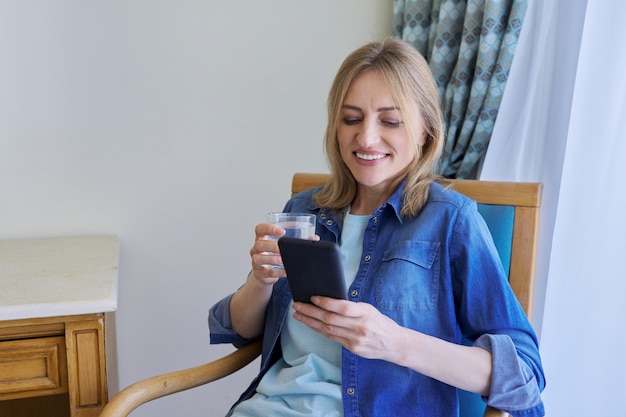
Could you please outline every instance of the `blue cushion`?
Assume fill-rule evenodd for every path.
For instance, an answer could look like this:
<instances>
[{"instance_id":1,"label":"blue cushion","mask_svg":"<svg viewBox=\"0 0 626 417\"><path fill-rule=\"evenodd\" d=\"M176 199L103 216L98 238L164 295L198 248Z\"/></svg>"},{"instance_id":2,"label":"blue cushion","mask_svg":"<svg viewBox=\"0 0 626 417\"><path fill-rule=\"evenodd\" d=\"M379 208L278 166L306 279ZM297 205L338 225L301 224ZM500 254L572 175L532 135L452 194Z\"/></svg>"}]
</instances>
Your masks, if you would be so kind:
<instances>
[{"instance_id":1,"label":"blue cushion","mask_svg":"<svg viewBox=\"0 0 626 417\"><path fill-rule=\"evenodd\" d=\"M483 204L478 204L478 210L484 219L490 231L505 271L508 277L510 271L511 253L515 210L514 206L495 205Z\"/></svg>"},{"instance_id":2,"label":"blue cushion","mask_svg":"<svg viewBox=\"0 0 626 417\"><path fill-rule=\"evenodd\" d=\"M458 391L460 408L459 413L459 417L482 417L486 408L486 404L482 399L480 395L474 393L459 389Z\"/></svg>"}]
</instances>

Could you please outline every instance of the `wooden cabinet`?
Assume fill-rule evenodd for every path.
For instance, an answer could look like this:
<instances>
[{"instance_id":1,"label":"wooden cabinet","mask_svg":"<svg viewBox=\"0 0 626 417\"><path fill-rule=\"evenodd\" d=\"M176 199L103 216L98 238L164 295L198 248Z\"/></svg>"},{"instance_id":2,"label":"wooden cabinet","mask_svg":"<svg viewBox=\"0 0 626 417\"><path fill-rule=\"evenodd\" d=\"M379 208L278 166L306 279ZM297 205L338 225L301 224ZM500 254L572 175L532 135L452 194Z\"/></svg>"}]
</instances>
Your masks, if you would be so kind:
<instances>
[{"instance_id":1,"label":"wooden cabinet","mask_svg":"<svg viewBox=\"0 0 626 417\"><path fill-rule=\"evenodd\" d=\"M89 291L90 277L99 280L97 284L104 288L103 281L112 278L111 285L115 287L117 274L111 277L102 274L104 265L113 266L117 272L117 241L113 239L71 238L49 240L45 242L37 241L38 250L26 252L33 256L18 256L13 252L13 263L6 256L10 244L0 241L0 281L4 289L10 276L21 275L23 288L0 293L0 416L25 417L97 417L108 399L106 363L105 313L111 310L110 305ZM37 289L25 285L37 280L27 278L22 268L16 268L15 263L18 258L29 264L29 268L38 271L45 271L45 281L58 280L53 287L58 289L59 294L48 293L49 305L33 294ZM37 299L30 311L24 303L16 303L16 298L31 290L31 300ZM51 264L45 265L46 256L41 257L42 252L51 251L56 260ZM26 310L39 317L15 318L11 316L23 315ZM51 311L56 313L64 311L77 314L59 315L46 315ZM85 301L75 295L85 293ZM86 260L94 261L94 255L99 261L85 264ZM78 269L71 267L77 263L81 265ZM74 280L66 278L73 276Z\"/></svg>"}]
</instances>

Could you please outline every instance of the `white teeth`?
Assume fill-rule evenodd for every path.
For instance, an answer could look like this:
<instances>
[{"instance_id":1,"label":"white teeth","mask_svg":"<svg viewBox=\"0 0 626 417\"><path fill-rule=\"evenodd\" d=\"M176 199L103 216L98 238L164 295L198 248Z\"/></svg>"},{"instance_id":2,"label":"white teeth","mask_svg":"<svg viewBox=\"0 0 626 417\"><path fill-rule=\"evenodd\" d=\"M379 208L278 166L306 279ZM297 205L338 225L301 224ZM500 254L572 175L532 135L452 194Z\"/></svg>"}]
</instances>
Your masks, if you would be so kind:
<instances>
[{"instance_id":1,"label":"white teeth","mask_svg":"<svg viewBox=\"0 0 626 417\"><path fill-rule=\"evenodd\" d=\"M375 155L369 154L364 154L356 152L356 156L360 159L369 160L376 160L384 158L387 155L383 154L373 154Z\"/></svg>"}]
</instances>

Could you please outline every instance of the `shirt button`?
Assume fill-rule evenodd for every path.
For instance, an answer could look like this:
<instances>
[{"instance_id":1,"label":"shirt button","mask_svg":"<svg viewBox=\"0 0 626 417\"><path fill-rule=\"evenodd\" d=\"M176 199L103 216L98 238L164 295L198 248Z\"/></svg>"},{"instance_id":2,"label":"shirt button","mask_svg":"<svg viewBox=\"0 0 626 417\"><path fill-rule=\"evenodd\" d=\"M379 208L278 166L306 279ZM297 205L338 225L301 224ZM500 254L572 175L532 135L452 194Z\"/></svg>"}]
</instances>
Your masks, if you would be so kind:
<instances>
[{"instance_id":1,"label":"shirt button","mask_svg":"<svg viewBox=\"0 0 626 417\"><path fill-rule=\"evenodd\" d=\"M378 218L377 217L373 217L372 220L372 222L376 224L378 222Z\"/></svg>"},{"instance_id":2,"label":"shirt button","mask_svg":"<svg viewBox=\"0 0 626 417\"><path fill-rule=\"evenodd\" d=\"M322 213L319 215L321 219L326 219L326 214L324 213Z\"/></svg>"},{"instance_id":3,"label":"shirt button","mask_svg":"<svg viewBox=\"0 0 626 417\"><path fill-rule=\"evenodd\" d=\"M327 220L326 223L327 226L331 226L333 223L333 221L331 220Z\"/></svg>"},{"instance_id":4,"label":"shirt button","mask_svg":"<svg viewBox=\"0 0 626 417\"><path fill-rule=\"evenodd\" d=\"M368 262L371 260L371 256L370 255L366 255L364 258L365 261Z\"/></svg>"},{"instance_id":5,"label":"shirt button","mask_svg":"<svg viewBox=\"0 0 626 417\"><path fill-rule=\"evenodd\" d=\"M351 387L349 389L348 387L346 391L348 395L354 395L355 393L355 389Z\"/></svg>"},{"instance_id":6,"label":"shirt button","mask_svg":"<svg viewBox=\"0 0 626 417\"><path fill-rule=\"evenodd\" d=\"M358 293L358 291L357 290L353 290L353 292L352 290L350 294L351 296L352 297L357 297Z\"/></svg>"}]
</instances>

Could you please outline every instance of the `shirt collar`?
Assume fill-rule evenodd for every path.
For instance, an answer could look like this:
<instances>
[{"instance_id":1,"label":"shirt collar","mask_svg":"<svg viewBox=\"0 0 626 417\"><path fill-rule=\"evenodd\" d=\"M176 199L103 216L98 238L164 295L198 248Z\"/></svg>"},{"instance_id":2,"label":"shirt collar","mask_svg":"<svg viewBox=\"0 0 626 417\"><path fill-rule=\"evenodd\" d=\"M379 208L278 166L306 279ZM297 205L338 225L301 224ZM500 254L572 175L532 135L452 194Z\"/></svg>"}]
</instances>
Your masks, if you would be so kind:
<instances>
[{"instance_id":1,"label":"shirt collar","mask_svg":"<svg viewBox=\"0 0 626 417\"><path fill-rule=\"evenodd\" d=\"M403 179L385 203L384 203L376 209L375 213L379 213L383 211L387 207L385 206L390 206L394 211L396 217L400 223L404 223L401 214L401 210L403 206L403 194L404 188L406 184L406 179ZM314 211L319 209L323 212L329 212L325 209L321 208L315 204L311 202L309 205L309 210Z\"/></svg>"},{"instance_id":2,"label":"shirt collar","mask_svg":"<svg viewBox=\"0 0 626 417\"><path fill-rule=\"evenodd\" d=\"M401 224L403 221L401 214L401 210L403 206L403 193L406 183L406 179L403 179L402 181L384 204L379 207L379 209L383 209L385 206L389 205L393 209L397 219Z\"/></svg>"}]
</instances>

